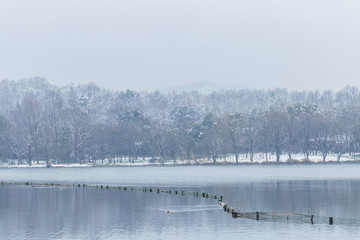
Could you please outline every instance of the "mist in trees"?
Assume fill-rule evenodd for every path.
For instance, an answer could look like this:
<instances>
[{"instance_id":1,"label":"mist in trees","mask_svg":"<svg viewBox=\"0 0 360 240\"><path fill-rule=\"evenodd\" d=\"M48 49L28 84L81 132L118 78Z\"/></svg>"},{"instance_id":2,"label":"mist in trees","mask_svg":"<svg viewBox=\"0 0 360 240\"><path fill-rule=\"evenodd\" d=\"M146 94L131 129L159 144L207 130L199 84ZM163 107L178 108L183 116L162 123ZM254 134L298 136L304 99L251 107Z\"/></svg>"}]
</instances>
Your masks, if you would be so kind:
<instances>
[{"instance_id":1,"label":"mist in trees","mask_svg":"<svg viewBox=\"0 0 360 240\"><path fill-rule=\"evenodd\" d=\"M329 91L289 91L285 89L261 90L220 91L209 94L201 94L197 92L139 92L128 90L119 92L101 88L91 83L85 85L60 87L52 85L42 78L33 78L17 81L1 80L0 85L0 161L16 160L20 163L33 164L43 160L49 166L53 163L84 163L96 160L105 160L110 163L129 161L146 157L162 163L182 159L194 159L207 158L215 162L220 158L234 157L237 164L241 154L245 154L249 161L254 161L254 153L264 153L266 161L270 153L276 155L276 161L280 161L280 155L287 154L290 160L295 153L302 153L306 159L312 154L321 155L324 162L330 153L336 154L339 161L344 153L356 154L360 151L360 94L357 88L348 86L337 92Z\"/></svg>"}]
</instances>

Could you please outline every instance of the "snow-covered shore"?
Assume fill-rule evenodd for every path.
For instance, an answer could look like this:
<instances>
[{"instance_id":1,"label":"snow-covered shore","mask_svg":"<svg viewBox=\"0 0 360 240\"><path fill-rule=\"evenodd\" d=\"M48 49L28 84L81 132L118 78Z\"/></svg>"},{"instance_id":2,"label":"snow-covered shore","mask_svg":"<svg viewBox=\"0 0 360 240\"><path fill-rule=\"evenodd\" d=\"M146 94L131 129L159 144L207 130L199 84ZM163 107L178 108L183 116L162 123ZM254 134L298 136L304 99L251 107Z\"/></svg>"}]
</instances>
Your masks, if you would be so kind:
<instances>
[{"instance_id":1,"label":"snow-covered shore","mask_svg":"<svg viewBox=\"0 0 360 240\"><path fill-rule=\"evenodd\" d=\"M203 165L215 165L236 164L235 157L233 156L228 156L225 158L218 158L215 163L212 159L180 160L175 161L171 160L162 162L156 161L151 161L151 159L139 159L132 161L124 160L121 162L111 162L107 159L94 161L90 163L78 164L80 163L60 163L62 164L52 163L51 168L75 168L98 167L104 167L139 166L164 166ZM276 156L269 153L267 161L265 154L261 153L255 154L252 162L250 161L249 156L243 155L239 156L239 164L311 164L334 163L343 163L352 162L350 163L360 162L360 155L352 156L345 153L338 162L337 155L328 155L324 163L323 159L321 155L313 155L309 156L309 159L305 159L304 155L300 154L294 154L290 160L288 155L281 155L279 162L276 162ZM34 161L30 167L28 164L19 164L14 160L8 160L8 161L0 163L0 168L46 168L46 161L39 161L39 165Z\"/></svg>"}]
</instances>

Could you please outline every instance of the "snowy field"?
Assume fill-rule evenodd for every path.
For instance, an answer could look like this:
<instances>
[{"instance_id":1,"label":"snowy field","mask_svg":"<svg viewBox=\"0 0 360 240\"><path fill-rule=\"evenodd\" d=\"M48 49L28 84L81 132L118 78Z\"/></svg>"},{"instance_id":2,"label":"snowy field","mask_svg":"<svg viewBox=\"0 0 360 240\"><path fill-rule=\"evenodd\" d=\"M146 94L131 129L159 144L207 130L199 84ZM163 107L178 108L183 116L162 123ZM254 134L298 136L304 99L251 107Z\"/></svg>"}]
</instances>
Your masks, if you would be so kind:
<instances>
[{"instance_id":1,"label":"snowy field","mask_svg":"<svg viewBox=\"0 0 360 240\"><path fill-rule=\"evenodd\" d=\"M176 160L170 160L162 162L153 160L152 158L141 158L135 160L123 159L121 162L117 161L109 161L108 159L102 160L97 160L83 164L75 163L68 163L70 164L62 163L58 164L53 162L50 167L82 167L80 168L89 167L114 166L142 166L165 165L171 166L182 165L201 165L224 164L236 164L235 156L230 156L218 158L215 163L212 159L204 158L200 159ZM303 154L293 154L291 161L287 155L281 155L279 163L276 162L276 156L273 154L268 154L267 159L265 153L256 153L254 155L253 162L251 162L249 156L243 155L239 155L239 164L294 164L324 163L323 159L321 155L310 155L308 160L305 158ZM35 168L46 167L46 161L39 161L39 165L34 161L30 167L28 164L18 164L17 160L7 160L0 163L0 168ZM329 154L326 158L325 164L326 163L360 162L360 154L351 155L347 154L343 154L339 162L336 154Z\"/></svg>"}]
</instances>

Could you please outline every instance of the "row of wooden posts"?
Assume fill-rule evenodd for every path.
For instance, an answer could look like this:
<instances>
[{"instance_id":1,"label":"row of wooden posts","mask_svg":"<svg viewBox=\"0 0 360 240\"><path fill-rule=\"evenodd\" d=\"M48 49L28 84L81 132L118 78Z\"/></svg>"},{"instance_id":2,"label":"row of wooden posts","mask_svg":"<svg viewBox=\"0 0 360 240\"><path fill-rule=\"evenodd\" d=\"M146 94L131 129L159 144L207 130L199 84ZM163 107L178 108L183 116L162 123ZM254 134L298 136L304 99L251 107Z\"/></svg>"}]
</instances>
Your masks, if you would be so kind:
<instances>
[{"instance_id":1,"label":"row of wooden posts","mask_svg":"<svg viewBox=\"0 0 360 240\"><path fill-rule=\"evenodd\" d=\"M205 192L187 192L183 190L180 191L176 190L169 190L158 188L141 187L127 186L102 185L82 184L71 184L51 183L47 183L25 182L6 182L2 181L0 185L22 185L36 187L41 187L39 186L46 187L52 186L59 187L68 187L89 188L110 189L127 191L127 190L131 191L135 191L162 193L172 194L185 196L186 195L191 195L195 197L200 197L222 201L222 196Z\"/></svg>"},{"instance_id":2,"label":"row of wooden posts","mask_svg":"<svg viewBox=\"0 0 360 240\"><path fill-rule=\"evenodd\" d=\"M227 213L231 213L231 216L234 218L247 218L251 219L255 218L255 220L259 221L260 219L260 212L256 211L258 212L241 213L239 208L238 212L237 210L236 212L235 209L230 209L230 208L226 203L219 201L219 203ZM294 216L300 216L304 218L308 218L310 223L313 224L314 224L314 215L303 215L297 214ZM277 214L261 213L267 216L278 216L285 215L286 217L286 221L289 222L289 215L288 213L284 214ZM328 220L329 225L333 225L334 223L334 219L333 217L329 217Z\"/></svg>"},{"instance_id":3,"label":"row of wooden posts","mask_svg":"<svg viewBox=\"0 0 360 240\"><path fill-rule=\"evenodd\" d=\"M63 187L92 188L107 189L122 190L126 191L128 190L132 191L136 191L161 193L173 194L182 196L191 195L195 197L200 197L204 198L217 200L218 202L227 213L231 213L232 218L245 218L254 219L258 221L260 220L260 212L250 213L241 213L240 210L236 211L230 208L227 204L223 202L223 197L220 195L213 194L205 192L187 192L183 190L180 191L176 190L167 190L159 188L140 187L128 186L119 186L103 185L73 184L51 183L47 183L25 182L6 182L2 181L0 185L22 185L35 187L39 186L43 186L47 187L50 186ZM301 215L304 217L309 217L310 224L314 224L314 215ZM329 217L329 224L333 225L334 221L333 217ZM289 215L286 215L286 220L289 221ZM267 213L261 213L265 215L270 215Z\"/></svg>"}]
</instances>

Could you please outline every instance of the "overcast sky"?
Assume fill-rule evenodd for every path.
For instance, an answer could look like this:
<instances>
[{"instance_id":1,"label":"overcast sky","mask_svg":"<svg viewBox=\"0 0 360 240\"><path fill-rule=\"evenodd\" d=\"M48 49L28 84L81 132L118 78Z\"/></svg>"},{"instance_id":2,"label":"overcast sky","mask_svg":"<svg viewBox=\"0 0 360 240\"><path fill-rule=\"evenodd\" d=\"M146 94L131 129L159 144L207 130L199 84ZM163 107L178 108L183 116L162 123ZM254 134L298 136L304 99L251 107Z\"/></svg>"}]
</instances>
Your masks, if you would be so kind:
<instances>
[{"instance_id":1,"label":"overcast sky","mask_svg":"<svg viewBox=\"0 0 360 240\"><path fill-rule=\"evenodd\" d=\"M94 82L103 87L120 90L124 89L149 90L160 89L202 81L238 85L246 85L253 88L263 88L284 87L292 89L339 89L347 84L360 87L360 0L354 0L156 0L0 0L0 78L14 80L36 76L46 77L51 83L59 85Z\"/></svg>"}]
</instances>

